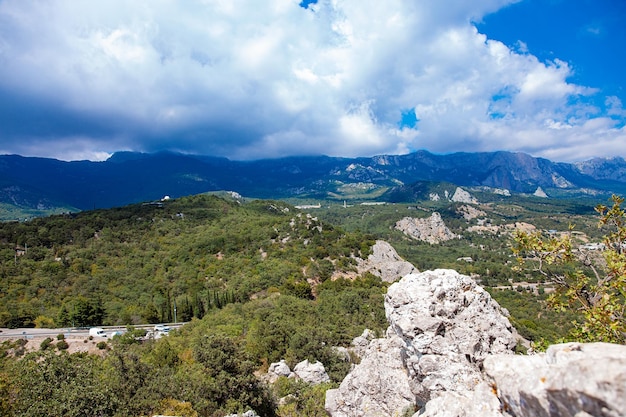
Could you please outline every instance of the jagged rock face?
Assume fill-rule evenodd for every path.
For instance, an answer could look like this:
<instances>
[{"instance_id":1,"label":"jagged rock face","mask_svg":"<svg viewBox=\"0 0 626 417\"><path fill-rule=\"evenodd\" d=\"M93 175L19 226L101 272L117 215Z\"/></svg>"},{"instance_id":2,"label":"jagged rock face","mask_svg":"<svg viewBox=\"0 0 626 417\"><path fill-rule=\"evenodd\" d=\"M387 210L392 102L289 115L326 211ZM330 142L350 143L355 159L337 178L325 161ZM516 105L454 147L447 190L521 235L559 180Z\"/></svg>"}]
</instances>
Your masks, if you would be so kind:
<instances>
[{"instance_id":1,"label":"jagged rock face","mask_svg":"<svg viewBox=\"0 0 626 417\"><path fill-rule=\"evenodd\" d=\"M511 354L515 341L509 322L496 302L470 278L450 270L436 270L408 275L390 287L385 300L385 310L390 324L386 338L372 340L365 351L362 360L344 380L338 389L327 391L325 408L332 417L350 417L399 416L415 410L414 417L529 417L533 416L546 417L626 416L626 346L602 343L584 344L571 343L551 346L545 354L525 356Z\"/></svg>"},{"instance_id":2,"label":"jagged rock face","mask_svg":"<svg viewBox=\"0 0 626 417\"><path fill-rule=\"evenodd\" d=\"M561 416L565 417L584 416L626 416L626 346L603 343L581 344L575 343L550 346L544 355L504 357L496 356L487 358L484 363L486 376L495 388L504 408L516 417L544 417Z\"/></svg>"},{"instance_id":3,"label":"jagged rock face","mask_svg":"<svg viewBox=\"0 0 626 417\"><path fill-rule=\"evenodd\" d=\"M450 270L437 270L407 275L389 288L385 301L385 309L390 325L385 339L376 339L370 343L361 362L346 378L337 390L330 390L327 394L326 409L333 417L362 416L386 416L399 415L414 407L420 408L437 393L472 390L481 380L480 365L488 353L502 353L511 352L515 342L510 324L495 301L470 278Z\"/></svg>"},{"instance_id":4,"label":"jagged rock face","mask_svg":"<svg viewBox=\"0 0 626 417\"><path fill-rule=\"evenodd\" d=\"M444 391L472 390L480 378L479 367L487 355L497 353L511 353L516 343L511 324L500 307L483 288L477 285L473 279L452 270L436 270L407 276L389 288L385 300L385 310L391 329L407 343L407 370L414 383L413 388L418 400L418 406L423 406L432 396Z\"/></svg>"},{"instance_id":5,"label":"jagged rock face","mask_svg":"<svg viewBox=\"0 0 626 417\"><path fill-rule=\"evenodd\" d=\"M369 272L379 277L385 282L393 282L408 274L418 272L418 270L410 263L406 261L398 255L395 249L388 243L384 241L378 240L372 248L372 254L370 254L367 260L360 261L357 268L360 273Z\"/></svg>"},{"instance_id":6,"label":"jagged rock face","mask_svg":"<svg viewBox=\"0 0 626 417\"><path fill-rule=\"evenodd\" d=\"M458 237L447 228L439 213L435 212L429 218L423 219L417 219L409 217L406 217L396 222L395 228L401 231L412 238L434 244L453 239Z\"/></svg>"},{"instance_id":7,"label":"jagged rock face","mask_svg":"<svg viewBox=\"0 0 626 417\"><path fill-rule=\"evenodd\" d=\"M372 340L369 345L359 365L345 377L338 389L333 389L326 392L325 408L332 417L372 417L400 415L407 409L412 410L415 403L415 396L412 391L404 363L405 347L403 340L396 335L388 338Z\"/></svg>"}]
</instances>

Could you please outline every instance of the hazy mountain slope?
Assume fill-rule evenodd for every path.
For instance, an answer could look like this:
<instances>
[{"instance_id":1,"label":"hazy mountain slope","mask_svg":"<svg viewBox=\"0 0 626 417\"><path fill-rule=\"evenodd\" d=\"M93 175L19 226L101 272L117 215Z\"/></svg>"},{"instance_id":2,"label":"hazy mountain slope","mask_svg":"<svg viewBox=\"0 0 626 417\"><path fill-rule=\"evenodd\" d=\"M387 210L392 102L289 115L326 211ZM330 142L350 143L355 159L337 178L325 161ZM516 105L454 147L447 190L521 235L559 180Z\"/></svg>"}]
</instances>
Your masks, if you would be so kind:
<instances>
[{"instance_id":1,"label":"hazy mountain slope","mask_svg":"<svg viewBox=\"0 0 626 417\"><path fill-rule=\"evenodd\" d=\"M136 202L160 199L166 195L177 197L210 191L231 190L250 197L271 198L305 197L318 199L355 197L368 199L379 198L387 189L421 181L446 182L461 186L485 186L509 190L514 193L533 193L539 186L550 195L578 195L586 193L623 194L626 190L626 162L621 158L591 160L579 164L556 163L522 153L500 152L458 153L437 156L424 150L405 155L387 155L364 158L341 158L322 156L294 157L249 161L233 161L223 158L187 155L165 152L150 154L123 152L114 154L109 160L102 162L81 161L69 162L40 158L29 158L12 155L0 156L0 202L31 209L37 206L52 207L72 207L79 209L105 208Z\"/></svg>"}]
</instances>

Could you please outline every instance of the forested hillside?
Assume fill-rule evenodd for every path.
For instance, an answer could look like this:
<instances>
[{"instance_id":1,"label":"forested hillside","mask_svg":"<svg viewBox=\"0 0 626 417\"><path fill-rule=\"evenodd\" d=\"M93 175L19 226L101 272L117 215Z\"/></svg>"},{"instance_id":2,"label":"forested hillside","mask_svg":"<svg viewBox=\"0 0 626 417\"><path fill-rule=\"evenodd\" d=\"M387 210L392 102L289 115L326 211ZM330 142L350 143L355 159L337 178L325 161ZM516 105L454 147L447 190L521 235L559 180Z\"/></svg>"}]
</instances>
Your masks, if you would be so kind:
<instances>
[{"instance_id":1,"label":"forested hillside","mask_svg":"<svg viewBox=\"0 0 626 417\"><path fill-rule=\"evenodd\" d=\"M86 326L102 324L129 324L183 321L203 317L207 311L232 303L267 297L275 293L307 299L313 299L311 284L324 283L334 271L354 269L352 255L367 255L373 239L358 233L348 233L304 214L283 203L258 201L242 205L215 197L200 196L66 215L59 215L20 223L14 222L0 224L1 259L0 274L0 327L60 326ZM324 286L315 288L316 293L322 292Z\"/></svg>"},{"instance_id":2,"label":"forested hillside","mask_svg":"<svg viewBox=\"0 0 626 417\"><path fill-rule=\"evenodd\" d=\"M332 273L356 271L353 256L368 256L373 237L336 228L281 202L259 201L242 204L212 196L199 196L18 222L0 224L1 255L0 284L0 327L56 327L191 321L167 338L138 342L143 333L131 329L122 336L98 344L106 355L69 354L61 333L58 342L48 339L35 347L26 339L2 342L0 353L0 414L10 416L66 415L133 416L170 413L188 416L218 416L251 408L264 415L323 415L324 390L342 380L351 365L334 347L346 345L367 328L381 334L387 326L382 302L388 284L369 274L353 279L330 279ZM256 379L254 372L284 358L291 367L304 359L323 362L332 382L317 387L284 378L270 391ZM275 401L290 394L291 400L279 407Z\"/></svg>"}]
</instances>

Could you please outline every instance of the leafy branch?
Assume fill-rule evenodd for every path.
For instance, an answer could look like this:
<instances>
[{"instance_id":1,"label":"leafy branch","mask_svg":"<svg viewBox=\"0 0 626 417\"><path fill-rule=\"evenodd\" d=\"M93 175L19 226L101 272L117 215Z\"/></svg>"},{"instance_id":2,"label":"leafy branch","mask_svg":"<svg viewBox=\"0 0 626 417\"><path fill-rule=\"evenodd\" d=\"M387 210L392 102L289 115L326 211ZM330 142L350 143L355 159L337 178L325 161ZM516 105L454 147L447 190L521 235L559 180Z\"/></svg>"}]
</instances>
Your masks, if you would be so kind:
<instances>
[{"instance_id":1,"label":"leafy branch","mask_svg":"<svg viewBox=\"0 0 626 417\"><path fill-rule=\"evenodd\" d=\"M594 209L600 214L599 227L606 227L610 230L604 235L604 243L600 246L603 262L574 247L570 232L557 236L540 232L530 232L519 231L514 234L512 250L518 261L517 271L527 270L536 272L555 285L556 290L549 298L550 305L559 310L575 309L581 311L584 319L581 323L577 323L573 336L582 341L600 341L626 344L626 324L624 319L626 294L626 216L621 207L624 202L624 198L613 195L611 199L613 204L609 207L600 204Z\"/></svg>"}]
</instances>

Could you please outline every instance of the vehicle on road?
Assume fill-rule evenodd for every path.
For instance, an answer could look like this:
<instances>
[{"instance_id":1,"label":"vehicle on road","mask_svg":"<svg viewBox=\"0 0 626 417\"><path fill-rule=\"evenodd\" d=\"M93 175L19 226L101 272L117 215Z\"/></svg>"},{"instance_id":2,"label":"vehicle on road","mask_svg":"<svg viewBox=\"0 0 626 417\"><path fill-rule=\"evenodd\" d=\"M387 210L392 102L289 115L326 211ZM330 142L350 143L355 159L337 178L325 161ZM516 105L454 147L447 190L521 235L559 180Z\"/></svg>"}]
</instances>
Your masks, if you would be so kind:
<instances>
[{"instance_id":1,"label":"vehicle on road","mask_svg":"<svg viewBox=\"0 0 626 417\"><path fill-rule=\"evenodd\" d=\"M96 337L101 337L105 338L108 336L107 335L104 330L104 329L98 327L94 327L89 329L89 336Z\"/></svg>"},{"instance_id":2,"label":"vehicle on road","mask_svg":"<svg viewBox=\"0 0 626 417\"><path fill-rule=\"evenodd\" d=\"M162 332L167 333L169 332L171 328L169 326L161 324L158 324L154 326L154 331L157 332Z\"/></svg>"}]
</instances>

